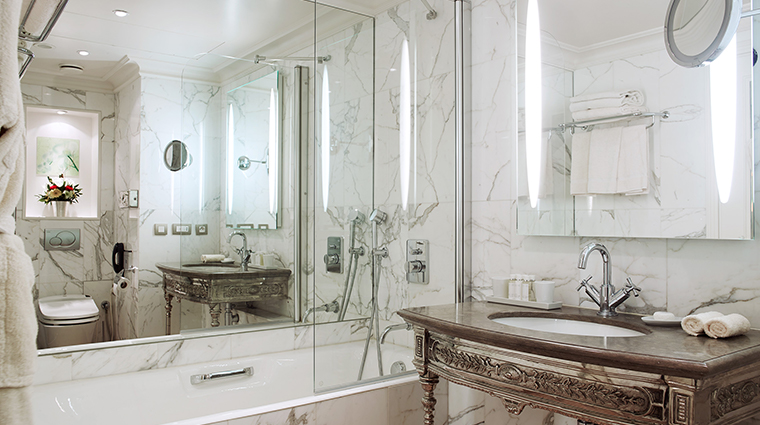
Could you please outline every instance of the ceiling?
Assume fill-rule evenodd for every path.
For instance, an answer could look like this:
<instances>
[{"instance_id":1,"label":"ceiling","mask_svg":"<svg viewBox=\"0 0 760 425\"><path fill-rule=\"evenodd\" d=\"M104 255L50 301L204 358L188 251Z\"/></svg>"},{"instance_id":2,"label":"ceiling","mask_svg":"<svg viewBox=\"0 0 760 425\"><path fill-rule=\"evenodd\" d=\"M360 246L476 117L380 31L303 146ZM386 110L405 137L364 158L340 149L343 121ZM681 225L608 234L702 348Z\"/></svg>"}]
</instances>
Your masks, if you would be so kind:
<instances>
[{"instance_id":1,"label":"ceiling","mask_svg":"<svg viewBox=\"0 0 760 425\"><path fill-rule=\"evenodd\" d=\"M539 10L542 30L548 32L561 43L567 46L571 46L581 51L612 40L618 40L634 35L663 29L669 1L663 0L539 0Z\"/></svg>"},{"instance_id":2,"label":"ceiling","mask_svg":"<svg viewBox=\"0 0 760 425\"><path fill-rule=\"evenodd\" d=\"M345 20L358 19L358 15L322 6L303 0L70 0L45 44L54 47L32 46L35 56L24 78L26 83L59 83L65 81L67 86L85 86L106 91L115 89L132 75L137 64L142 73L185 77L218 82L228 78L240 68L232 58L251 57L255 54L269 55L286 54L291 50L309 45L312 37L314 16L323 17L329 14L345 16ZM332 5L370 15L375 14L395 4L399 0L334 0ZM62 75L58 66L63 63L84 66L84 73L73 77ZM128 11L128 16L121 18L114 15L116 8ZM91 53L85 57L77 54L80 49Z\"/></svg>"}]
</instances>

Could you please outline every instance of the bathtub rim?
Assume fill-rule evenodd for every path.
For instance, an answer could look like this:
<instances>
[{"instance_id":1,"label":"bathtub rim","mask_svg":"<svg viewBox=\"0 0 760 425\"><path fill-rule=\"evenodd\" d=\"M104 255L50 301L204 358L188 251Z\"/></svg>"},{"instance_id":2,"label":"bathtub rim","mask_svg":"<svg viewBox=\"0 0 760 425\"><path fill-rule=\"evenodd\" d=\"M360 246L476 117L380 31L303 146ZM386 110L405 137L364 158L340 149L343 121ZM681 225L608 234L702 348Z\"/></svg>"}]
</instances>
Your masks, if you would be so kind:
<instances>
[{"instance_id":1,"label":"bathtub rim","mask_svg":"<svg viewBox=\"0 0 760 425\"><path fill-rule=\"evenodd\" d=\"M317 392L311 396L250 408L233 410L226 412L161 424L164 425L207 425L225 421L239 419L317 403L324 401L396 386L418 381L418 374L413 370L393 377L377 377L348 386L334 387Z\"/></svg>"}]
</instances>

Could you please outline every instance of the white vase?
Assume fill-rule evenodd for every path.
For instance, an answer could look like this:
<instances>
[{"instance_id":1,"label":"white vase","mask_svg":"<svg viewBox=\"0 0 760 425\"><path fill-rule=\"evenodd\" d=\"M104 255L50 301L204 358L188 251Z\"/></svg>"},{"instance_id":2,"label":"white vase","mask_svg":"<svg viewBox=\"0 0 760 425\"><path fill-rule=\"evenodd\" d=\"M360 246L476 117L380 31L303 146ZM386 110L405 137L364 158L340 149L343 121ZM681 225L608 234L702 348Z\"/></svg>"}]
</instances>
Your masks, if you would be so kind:
<instances>
[{"instance_id":1,"label":"white vase","mask_svg":"<svg viewBox=\"0 0 760 425\"><path fill-rule=\"evenodd\" d=\"M54 216L57 217L66 217L67 215L68 205L69 207L70 202L66 201L51 201L52 206L53 208Z\"/></svg>"}]
</instances>

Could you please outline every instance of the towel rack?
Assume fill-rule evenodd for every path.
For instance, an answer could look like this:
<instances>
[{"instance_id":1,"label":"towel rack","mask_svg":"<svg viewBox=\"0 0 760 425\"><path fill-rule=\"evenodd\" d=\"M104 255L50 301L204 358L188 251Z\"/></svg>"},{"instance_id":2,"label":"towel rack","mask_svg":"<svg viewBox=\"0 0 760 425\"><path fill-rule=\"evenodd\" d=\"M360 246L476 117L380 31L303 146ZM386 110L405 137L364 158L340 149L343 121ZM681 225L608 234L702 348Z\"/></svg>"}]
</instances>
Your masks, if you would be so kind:
<instances>
[{"instance_id":1,"label":"towel rack","mask_svg":"<svg viewBox=\"0 0 760 425\"><path fill-rule=\"evenodd\" d=\"M44 41L47 37L58 20L67 4L68 0L59 0L53 11L53 12L40 34L33 34L27 31L25 27L37 0L30 0L27 9L21 18L19 29L19 37L21 40L28 41L35 43ZM45 1L41 1L41 3L45 3Z\"/></svg>"},{"instance_id":2,"label":"towel rack","mask_svg":"<svg viewBox=\"0 0 760 425\"><path fill-rule=\"evenodd\" d=\"M638 112L597 118L593 119L578 121L573 121L557 125L558 130L563 132L567 129L571 129L580 128L584 130L595 124L599 124L617 121L619 120L635 118L652 117L653 121L649 127L654 124L654 120L658 117L664 119L668 119L670 115L668 111L664 111L660 112Z\"/></svg>"}]
</instances>

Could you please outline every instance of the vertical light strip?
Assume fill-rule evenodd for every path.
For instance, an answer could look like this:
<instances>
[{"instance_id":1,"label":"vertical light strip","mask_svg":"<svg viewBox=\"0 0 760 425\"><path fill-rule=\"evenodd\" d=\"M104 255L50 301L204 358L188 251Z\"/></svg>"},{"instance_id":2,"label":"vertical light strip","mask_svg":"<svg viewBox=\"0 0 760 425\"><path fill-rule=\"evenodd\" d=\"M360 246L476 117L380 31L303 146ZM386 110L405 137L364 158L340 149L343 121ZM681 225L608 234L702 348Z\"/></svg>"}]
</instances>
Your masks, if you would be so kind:
<instances>
[{"instance_id":1,"label":"vertical light strip","mask_svg":"<svg viewBox=\"0 0 760 425\"><path fill-rule=\"evenodd\" d=\"M330 110L329 87L329 77L327 64L323 69L321 120L321 163L323 208L326 213L328 205L330 178Z\"/></svg>"},{"instance_id":2,"label":"vertical light strip","mask_svg":"<svg viewBox=\"0 0 760 425\"><path fill-rule=\"evenodd\" d=\"M199 169L200 167L199 176L199 181L198 185L199 191L199 201L198 205L199 211L203 211L204 200L205 174L205 131L204 124L202 121L200 124L199 157Z\"/></svg>"},{"instance_id":3,"label":"vertical light strip","mask_svg":"<svg viewBox=\"0 0 760 425\"><path fill-rule=\"evenodd\" d=\"M409 49L408 41L404 39L402 45L400 73L399 120L399 153L400 173L401 195L402 208L406 211L408 204L410 179L411 123L411 89L410 72Z\"/></svg>"},{"instance_id":4,"label":"vertical light strip","mask_svg":"<svg viewBox=\"0 0 760 425\"><path fill-rule=\"evenodd\" d=\"M541 175L542 142L541 138L542 128L542 81L541 58L541 35L537 0L528 0L526 29L525 64L525 116L527 177L530 202L532 209L537 206Z\"/></svg>"},{"instance_id":5,"label":"vertical light strip","mask_svg":"<svg viewBox=\"0 0 760 425\"><path fill-rule=\"evenodd\" d=\"M710 81L711 119L713 150L716 178L720 202L724 203L728 202L730 196L734 171L734 158L735 152L737 101L737 66L736 35L718 58L709 65Z\"/></svg>"},{"instance_id":6,"label":"vertical light strip","mask_svg":"<svg viewBox=\"0 0 760 425\"><path fill-rule=\"evenodd\" d=\"M267 163L269 174L269 192L270 214L276 213L277 195L276 190L277 186L278 170L278 156L277 139L278 117L276 105L276 98L275 89L270 89L269 124L269 142Z\"/></svg>"},{"instance_id":7,"label":"vertical light strip","mask_svg":"<svg viewBox=\"0 0 760 425\"><path fill-rule=\"evenodd\" d=\"M228 159L227 172L227 204L228 214L232 215L233 199L233 175L235 167L234 142L234 125L233 106L230 102L228 110L228 130L227 137L228 135L227 155Z\"/></svg>"}]
</instances>

